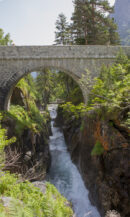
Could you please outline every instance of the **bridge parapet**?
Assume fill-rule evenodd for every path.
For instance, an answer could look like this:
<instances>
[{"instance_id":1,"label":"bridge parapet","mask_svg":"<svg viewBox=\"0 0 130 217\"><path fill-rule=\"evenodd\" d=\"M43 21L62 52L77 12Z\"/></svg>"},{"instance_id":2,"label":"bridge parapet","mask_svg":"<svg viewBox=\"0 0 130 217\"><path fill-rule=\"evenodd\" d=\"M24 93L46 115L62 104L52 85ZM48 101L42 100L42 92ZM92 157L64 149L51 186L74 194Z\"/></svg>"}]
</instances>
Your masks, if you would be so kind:
<instances>
[{"instance_id":1,"label":"bridge parapet","mask_svg":"<svg viewBox=\"0 0 130 217\"><path fill-rule=\"evenodd\" d=\"M90 45L92 46L86 45L87 46L82 45L78 46L79 45L74 45L72 46L0 46L0 59L48 59L52 59L50 58L57 59L71 59L78 58L87 59L104 59L102 58L111 59L115 59L118 52L121 50L127 55L130 56L130 47L128 46L112 46L94 45Z\"/></svg>"}]
</instances>

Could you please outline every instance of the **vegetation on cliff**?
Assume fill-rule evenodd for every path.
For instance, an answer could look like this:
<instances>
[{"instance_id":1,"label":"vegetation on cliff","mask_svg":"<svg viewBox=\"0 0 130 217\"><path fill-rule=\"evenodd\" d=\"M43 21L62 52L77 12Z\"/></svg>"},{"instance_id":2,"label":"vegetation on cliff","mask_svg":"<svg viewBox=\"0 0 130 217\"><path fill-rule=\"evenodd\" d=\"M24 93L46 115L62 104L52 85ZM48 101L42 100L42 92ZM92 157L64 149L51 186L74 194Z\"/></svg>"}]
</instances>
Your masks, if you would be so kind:
<instances>
[{"instance_id":1,"label":"vegetation on cliff","mask_svg":"<svg viewBox=\"0 0 130 217\"><path fill-rule=\"evenodd\" d=\"M1 112L0 114L0 169L2 169L4 165L5 157L4 148L12 143L16 141L16 138L14 137L10 139L9 140L6 134L7 130L6 132L6 129L2 128L1 123L2 117L3 119Z\"/></svg>"},{"instance_id":2,"label":"vegetation on cliff","mask_svg":"<svg viewBox=\"0 0 130 217\"><path fill-rule=\"evenodd\" d=\"M75 105L70 102L62 105L63 113L65 119L71 119L75 118L78 119L82 118L87 115L88 116L94 115L94 113L98 115L101 119L111 119L111 124L115 124L125 128L128 135L130 123L129 102L129 98L130 70L130 61L122 52L118 55L116 63L112 66L108 68L104 66L102 67L101 72L99 77L93 80L90 76L89 71L86 76L83 76L81 80L81 84L88 94L88 90L89 92L88 102L87 105L83 104ZM93 150L91 154L102 154L104 150L109 150L105 143L97 135L97 141ZM83 129L83 123L80 128Z\"/></svg>"},{"instance_id":3,"label":"vegetation on cliff","mask_svg":"<svg viewBox=\"0 0 130 217\"><path fill-rule=\"evenodd\" d=\"M21 134L26 128L29 128L32 132L37 133L47 129L46 126L48 120L49 122L49 114L47 110L45 112L44 110L44 115L40 113L40 112L36 104L36 99L37 93L35 89L35 86L33 81L33 77L30 75L28 75L28 76L20 80L16 86L18 93L18 89L20 91L21 97L19 101L16 105L14 104L15 102L12 104L8 113L8 115L15 119L16 121L16 132L17 134ZM20 105L21 101L23 101L23 106ZM14 97L12 94L12 98Z\"/></svg>"},{"instance_id":4,"label":"vegetation on cliff","mask_svg":"<svg viewBox=\"0 0 130 217\"><path fill-rule=\"evenodd\" d=\"M72 210L67 204L68 204L67 200L60 195L54 186L48 183L46 183L46 191L44 195L38 188L34 187L34 185L27 181L23 182L21 178L9 173L10 172L2 172L1 170L0 174L0 216L3 217L7 217L7 216L11 217L15 216L16 217L26 217L43 216L47 217L49 216L53 217L57 216L64 217L69 216L71 217L73 215ZM15 138L12 138L8 140L6 134L6 130L2 128L0 123L0 169L4 168L4 154L4 147L14 142L15 142ZM9 199L9 202L4 203L4 199L5 197L7 202ZM2 116L0 116L1 118L2 120Z\"/></svg>"},{"instance_id":5,"label":"vegetation on cliff","mask_svg":"<svg viewBox=\"0 0 130 217\"><path fill-rule=\"evenodd\" d=\"M26 217L42 216L47 217L58 217L56 216L65 217L72 216L73 212L70 205L64 197L60 195L60 194L52 184L46 183L45 186L46 189L44 195L41 191L28 181L26 179L34 180L40 179L41 175L45 176L46 169L44 165L47 164L48 158L44 153L45 151L47 155L46 144L47 146L48 130L49 114L47 110L46 110L41 114L36 104L37 100L37 92L34 81L31 75L28 76L20 80L14 89L11 99L11 104L9 112L3 112L0 115L0 184L0 217L12 216L21 217L25 216ZM21 174L17 176L6 171L7 169L13 173ZM40 162L39 152L44 154L41 156L42 160ZM2 128L2 124L8 129L8 130ZM27 156L26 152L29 153ZM29 154L32 153L32 156Z\"/></svg>"},{"instance_id":6,"label":"vegetation on cliff","mask_svg":"<svg viewBox=\"0 0 130 217\"><path fill-rule=\"evenodd\" d=\"M87 76L83 76L81 82L88 95L88 105L83 104L75 105L69 102L60 106L58 113L63 115L64 133L67 143L69 152L70 151L72 160L76 163L83 177L85 183L90 192L92 200L98 207L102 215L105 216L105 213L109 210L115 209L119 212L121 216L130 217L130 212L129 205L130 201L129 196L129 157L130 145L129 141L130 137L130 111L129 90L130 78L130 61L127 57L120 53L115 64L108 68L103 66L99 77L93 80L91 77L89 72L87 72Z\"/></svg>"},{"instance_id":7,"label":"vegetation on cliff","mask_svg":"<svg viewBox=\"0 0 130 217\"><path fill-rule=\"evenodd\" d=\"M6 160L5 169L7 169L11 172L20 173L24 178L33 179L36 175L36 171L38 172L37 177L38 175L40 180L39 174L40 168L38 170L38 165L37 160L42 167L41 170L42 178L45 176L47 168L49 164L49 150L47 142L49 134L49 118L50 120L49 114L47 110L44 111L44 114L41 114L36 104L36 94L35 87L32 76L28 74L28 76L20 80L14 89L11 99L11 104L9 112L3 112L3 121L2 119L3 125L9 130L7 131L9 138L14 135L16 138L16 142L5 149L6 153ZM42 154L42 161L40 164L40 157L38 157L38 149ZM31 170L32 167L32 172Z\"/></svg>"},{"instance_id":8,"label":"vegetation on cliff","mask_svg":"<svg viewBox=\"0 0 130 217\"><path fill-rule=\"evenodd\" d=\"M66 199L62 196L60 194L54 186L48 183L45 184L46 188L44 195L40 190L39 188L35 187L34 186L34 185L27 181L23 182L14 175L12 175L6 172L7 173L1 173L0 178L0 201L1 199L0 208L0 216L3 217L34 217L34 216L41 217L72 217L73 213L71 208ZM6 205L2 202L5 197L8 202L8 204L6 201Z\"/></svg>"}]
</instances>

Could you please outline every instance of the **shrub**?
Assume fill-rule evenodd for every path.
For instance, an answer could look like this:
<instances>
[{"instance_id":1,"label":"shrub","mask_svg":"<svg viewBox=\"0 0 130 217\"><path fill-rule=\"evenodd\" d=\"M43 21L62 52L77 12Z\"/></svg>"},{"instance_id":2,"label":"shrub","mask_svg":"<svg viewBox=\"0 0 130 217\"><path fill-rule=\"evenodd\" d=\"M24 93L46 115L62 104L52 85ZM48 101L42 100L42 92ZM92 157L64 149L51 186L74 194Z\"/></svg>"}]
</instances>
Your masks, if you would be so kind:
<instances>
[{"instance_id":1,"label":"shrub","mask_svg":"<svg viewBox=\"0 0 130 217\"><path fill-rule=\"evenodd\" d=\"M4 165L4 156L5 158L4 154L4 150L5 146L6 146L16 141L16 138L14 137L10 139L7 138L6 133L6 129L3 129L1 125L2 115L0 112L0 167L1 169Z\"/></svg>"},{"instance_id":2,"label":"shrub","mask_svg":"<svg viewBox=\"0 0 130 217\"><path fill-rule=\"evenodd\" d=\"M96 141L96 144L95 144L93 149L92 150L91 154L92 156L95 155L102 155L104 151L104 149L102 145L99 141Z\"/></svg>"}]
</instances>

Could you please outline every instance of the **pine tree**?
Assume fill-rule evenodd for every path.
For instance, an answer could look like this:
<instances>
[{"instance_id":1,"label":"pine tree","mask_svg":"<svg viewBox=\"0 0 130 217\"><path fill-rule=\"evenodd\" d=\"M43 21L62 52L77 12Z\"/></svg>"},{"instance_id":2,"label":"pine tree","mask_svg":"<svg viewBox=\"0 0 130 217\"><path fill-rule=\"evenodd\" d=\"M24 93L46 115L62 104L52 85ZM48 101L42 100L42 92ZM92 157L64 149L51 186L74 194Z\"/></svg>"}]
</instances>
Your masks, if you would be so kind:
<instances>
[{"instance_id":1,"label":"pine tree","mask_svg":"<svg viewBox=\"0 0 130 217\"><path fill-rule=\"evenodd\" d=\"M69 44L70 38L70 34L69 27L66 17L62 12L60 15L59 13L58 19L56 21L56 25L55 40L56 44L59 44L64 45Z\"/></svg>"},{"instance_id":2,"label":"pine tree","mask_svg":"<svg viewBox=\"0 0 130 217\"><path fill-rule=\"evenodd\" d=\"M72 24L73 33L75 42L77 44L119 44L119 37L117 32L116 31L117 27L113 19L111 19L108 15L113 12L113 7L109 6L108 0L74 0L74 12L71 19L73 23Z\"/></svg>"}]
</instances>

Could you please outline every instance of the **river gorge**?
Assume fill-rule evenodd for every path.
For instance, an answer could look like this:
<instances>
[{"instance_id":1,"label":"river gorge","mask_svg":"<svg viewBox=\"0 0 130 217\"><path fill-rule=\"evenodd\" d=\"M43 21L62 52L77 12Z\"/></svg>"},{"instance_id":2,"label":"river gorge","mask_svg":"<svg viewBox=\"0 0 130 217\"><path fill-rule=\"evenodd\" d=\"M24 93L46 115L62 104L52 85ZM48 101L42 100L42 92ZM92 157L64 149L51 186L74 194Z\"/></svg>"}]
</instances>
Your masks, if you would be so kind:
<instances>
[{"instance_id":1,"label":"river gorge","mask_svg":"<svg viewBox=\"0 0 130 217\"><path fill-rule=\"evenodd\" d=\"M63 133L61 128L55 126L55 119L57 115L56 109L58 105L50 105L49 108L51 119L51 124L52 136L50 136L49 143L50 150L51 156L51 164L48 175L48 181L55 185L56 187L62 195L66 197L72 204L73 209L76 215L76 217L100 217L100 215L96 208L91 203L88 196L89 193L85 186L81 176L77 168L72 162L69 152L68 153L67 148Z\"/></svg>"}]
</instances>

